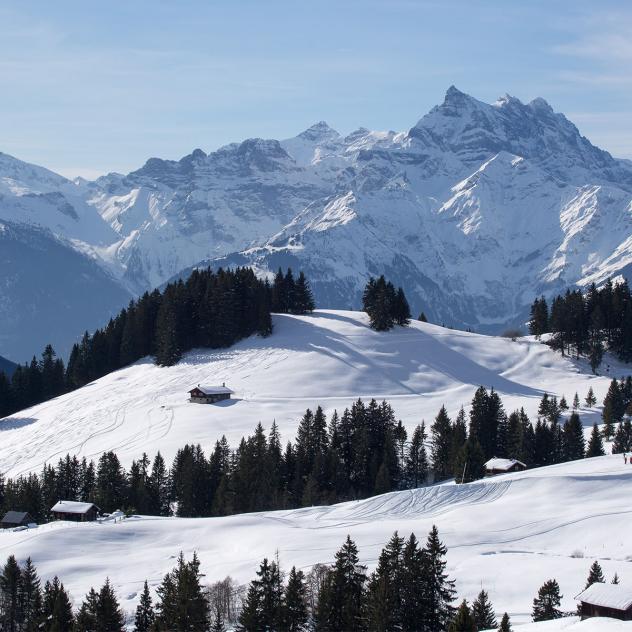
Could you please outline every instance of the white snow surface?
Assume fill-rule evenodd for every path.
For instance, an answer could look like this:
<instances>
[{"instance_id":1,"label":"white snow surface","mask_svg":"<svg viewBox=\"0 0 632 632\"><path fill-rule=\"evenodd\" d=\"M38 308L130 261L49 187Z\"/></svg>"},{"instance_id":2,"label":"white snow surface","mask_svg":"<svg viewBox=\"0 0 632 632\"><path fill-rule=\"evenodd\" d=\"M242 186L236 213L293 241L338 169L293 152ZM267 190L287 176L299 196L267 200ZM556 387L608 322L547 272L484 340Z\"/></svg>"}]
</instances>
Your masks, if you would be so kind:
<instances>
[{"instance_id":1,"label":"white snow surface","mask_svg":"<svg viewBox=\"0 0 632 632\"><path fill-rule=\"evenodd\" d=\"M35 471L69 453L96 459L106 450L115 450L126 467L144 451L151 457L159 450L169 461L185 443L199 443L208 451L224 433L233 447L260 422L268 429L275 419L285 440L293 439L299 421L306 409L321 405L327 414L349 407L357 398L387 399L410 431L425 418L428 426L443 404L455 416L462 405L467 408L478 385L498 390L509 413L522 405L534 421L543 391L572 400L575 391L583 398L591 385L599 402L604 398L612 376L598 377L591 375L584 362L578 363L555 353L530 337L516 340L468 333L416 321L383 334L370 330L365 312L318 310L309 316L273 315L274 333L267 338L251 337L225 350L194 350L173 368L156 367L150 357L103 377L78 390L17 413L0 422L0 471L9 476ZM209 405L189 403L189 392L196 384L223 383L235 393L232 399ZM579 412L588 431L601 415L596 408ZM611 375L623 376L625 368L612 364Z\"/></svg>"},{"instance_id":2,"label":"white snow surface","mask_svg":"<svg viewBox=\"0 0 632 632\"><path fill-rule=\"evenodd\" d=\"M461 598L474 599L482 587L487 590L499 615L508 610L514 624L529 621L532 600L542 583L553 576L561 583L564 610L572 611L593 560L598 559L608 579L617 572L623 585L632 585L632 543L628 535L632 512L632 468L618 454L500 476L465 485L445 484L329 506L204 519L134 517L95 523L56 522L22 532L0 532L0 558L14 552L22 561L30 554L44 578L59 574L78 605L89 588L110 578L127 612L134 611L145 577L154 589L175 563L179 552L199 554L206 583L231 575L241 583L251 580L262 557L278 553L286 571L294 564L306 570L316 563L329 563L348 533L358 542L362 561L373 569L380 551L394 531L424 539L434 523L449 549L448 564ZM151 456L159 449L169 460L185 442L199 442L208 451L223 432L233 445L260 420L268 428L275 418L285 439L293 439L299 418L306 408L322 404L327 412L347 406L358 397L386 398L410 430L423 419L430 422L444 402L453 416L481 384L498 390L508 411L523 405L533 419L542 393L584 397L590 385L601 402L611 378L591 376L584 365L562 357L531 338L512 340L457 331L419 322L381 334L370 330L363 312L319 311L310 316L274 315L274 333L267 338L252 337L224 351L195 350L175 367L158 368L148 359L107 376L83 388L0 421L0 470L11 476L35 470L69 452L95 459L105 450L115 450L127 466L145 450ZM236 392L236 399L211 406L187 403L188 391L196 383L224 382ZM605 628L565 618L563 622L524 628L536 632L565 629L582 631L630 629L613 621ZM588 431L600 410L579 410ZM611 374L620 375L622 367L611 365Z\"/></svg>"}]
</instances>

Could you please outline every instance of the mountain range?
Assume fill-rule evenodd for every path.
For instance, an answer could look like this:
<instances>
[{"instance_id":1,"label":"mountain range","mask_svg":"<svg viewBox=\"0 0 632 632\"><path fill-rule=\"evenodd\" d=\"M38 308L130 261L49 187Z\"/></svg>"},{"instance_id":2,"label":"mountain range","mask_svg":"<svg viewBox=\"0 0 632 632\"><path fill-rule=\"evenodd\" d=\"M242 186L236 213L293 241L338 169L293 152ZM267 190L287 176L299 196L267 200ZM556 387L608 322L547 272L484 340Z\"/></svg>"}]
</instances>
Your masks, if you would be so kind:
<instances>
[{"instance_id":1,"label":"mountain range","mask_svg":"<svg viewBox=\"0 0 632 632\"><path fill-rule=\"evenodd\" d=\"M128 175L111 173L92 182L68 179L0 153L0 319L0 354L22 361L51 341L62 354L85 329L98 326L133 297L201 265L250 265L264 275L282 266L306 271L320 307L358 309L367 276L383 274L404 288L415 313L422 309L432 322L489 332L524 323L533 297L628 274L632 260L632 162L617 159L590 143L564 115L557 113L540 97L526 104L507 95L488 105L450 86L442 102L405 132L378 132L360 128L344 137L322 121L286 141L251 139L228 145L208 154L199 149L177 161L154 158Z\"/></svg>"}]
</instances>

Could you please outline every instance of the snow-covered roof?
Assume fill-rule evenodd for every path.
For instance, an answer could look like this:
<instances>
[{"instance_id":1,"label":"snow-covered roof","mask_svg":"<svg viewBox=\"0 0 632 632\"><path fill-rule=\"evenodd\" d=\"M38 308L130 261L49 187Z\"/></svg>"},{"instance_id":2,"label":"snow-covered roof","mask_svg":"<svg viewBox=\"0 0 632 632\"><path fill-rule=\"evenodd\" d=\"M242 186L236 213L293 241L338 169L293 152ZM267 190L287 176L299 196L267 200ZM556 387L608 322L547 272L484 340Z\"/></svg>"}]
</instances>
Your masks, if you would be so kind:
<instances>
[{"instance_id":1,"label":"snow-covered roof","mask_svg":"<svg viewBox=\"0 0 632 632\"><path fill-rule=\"evenodd\" d=\"M594 605L626 611L632 606L632 587L619 584L594 583L574 598L577 600Z\"/></svg>"},{"instance_id":2,"label":"snow-covered roof","mask_svg":"<svg viewBox=\"0 0 632 632\"><path fill-rule=\"evenodd\" d=\"M234 392L229 388L223 385L218 386L214 385L208 386L204 386L198 385L196 388L203 392L203 393L207 395L224 394L233 394Z\"/></svg>"},{"instance_id":3,"label":"snow-covered roof","mask_svg":"<svg viewBox=\"0 0 632 632\"><path fill-rule=\"evenodd\" d=\"M518 464L526 468L527 465L516 459L501 458L494 457L485 463L485 468L488 470L496 470L507 471L513 467L514 465Z\"/></svg>"},{"instance_id":4,"label":"snow-covered roof","mask_svg":"<svg viewBox=\"0 0 632 632\"><path fill-rule=\"evenodd\" d=\"M19 524L28 516L28 512L8 511L4 516L0 522L8 524Z\"/></svg>"},{"instance_id":5,"label":"snow-covered roof","mask_svg":"<svg viewBox=\"0 0 632 632\"><path fill-rule=\"evenodd\" d=\"M93 503L73 501L59 500L50 511L71 514L86 514L92 507L96 507Z\"/></svg>"}]
</instances>

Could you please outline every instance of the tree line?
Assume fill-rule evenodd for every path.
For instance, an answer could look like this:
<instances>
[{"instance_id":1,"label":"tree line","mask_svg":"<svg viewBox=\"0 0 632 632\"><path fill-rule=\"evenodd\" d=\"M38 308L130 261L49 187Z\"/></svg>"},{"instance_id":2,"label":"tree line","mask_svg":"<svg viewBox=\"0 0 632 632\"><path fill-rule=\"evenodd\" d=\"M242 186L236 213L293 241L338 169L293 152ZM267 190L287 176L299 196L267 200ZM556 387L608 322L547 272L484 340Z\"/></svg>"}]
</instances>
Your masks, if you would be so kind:
<instances>
[{"instance_id":1,"label":"tree line","mask_svg":"<svg viewBox=\"0 0 632 632\"><path fill-rule=\"evenodd\" d=\"M550 308L544 296L535 299L531 307L529 326L530 333L538 337L546 333L551 333L549 344L564 353L588 356L593 372L600 366L606 348L624 362L632 361L632 296L626 280L616 284L609 280L600 289L593 283L584 294L581 290L567 290L565 294L555 296L552 300Z\"/></svg>"},{"instance_id":2,"label":"tree line","mask_svg":"<svg viewBox=\"0 0 632 632\"><path fill-rule=\"evenodd\" d=\"M224 436L216 442L208 456L200 445L187 445L177 451L170 468L159 452L152 460L145 454L125 470L115 452L105 452L96 463L68 455L55 465L47 464L39 474L33 473L5 481L0 475L0 511L16 510L27 511L36 522L49 520L49 510L59 499L92 502L108 513L117 509L148 515L215 516L328 504L367 497L396 490L410 489L453 477L460 484L484 477L486 461L493 457L515 458L531 468L605 454L603 440L613 439L613 453L632 451L632 425L629 419L615 423L632 402L632 377L618 382L614 379L604 402L604 415L610 415L601 433L595 425L587 445L579 415L579 398L576 393L570 408L565 399L542 395L535 426L522 408L507 414L498 393L479 386L474 395L468 416L462 408L453 420L443 405L428 430L422 421L410 435L387 402L357 400L340 415L335 410L328 419L321 407L306 410L299 423L295 439L284 445L275 422L267 433L261 424L233 450ZM592 408L597 401L591 388L586 396L585 405Z\"/></svg>"},{"instance_id":3,"label":"tree line","mask_svg":"<svg viewBox=\"0 0 632 632\"><path fill-rule=\"evenodd\" d=\"M301 314L313 311L314 303L309 283L302 272L295 281L290 268L284 276L280 269L273 283L258 279L251 268L237 268L233 270L194 270L185 282L180 280L166 285L163 290L154 290L133 301L105 326L91 334L85 332L80 342L73 346L66 367L49 344L39 360L33 356L31 362L17 367L11 378L0 372L0 418L75 389L146 356L154 356L156 364L166 366L175 365L186 351L196 347L223 348L255 333L267 337L272 331L271 311Z\"/></svg>"},{"instance_id":4,"label":"tree line","mask_svg":"<svg viewBox=\"0 0 632 632\"><path fill-rule=\"evenodd\" d=\"M0 629L15 632L122 632L130 628L137 632L225 632L229 625L239 632L337 632L344 630L363 632L398 630L402 632L460 631L453 603L455 599L454 581L446 574L446 547L440 540L437 528L433 526L423 547L412 533L406 541L395 533L380 553L376 569L371 573L360 563L357 545L349 536L336 554L333 565L316 564L307 574L293 566L288 575L282 571L279 560L264 559L250 585L236 596L225 594L237 584L229 577L208 587L202 585L199 560L196 553L189 562L180 554L175 568L166 574L153 595L146 580L133 619L128 621L108 578L99 590L90 589L77 609L73 609L71 596L57 576L43 585L30 558L21 566L12 555L0 570ZM474 630L496 627L496 618L484 589L473 604Z\"/></svg>"}]
</instances>

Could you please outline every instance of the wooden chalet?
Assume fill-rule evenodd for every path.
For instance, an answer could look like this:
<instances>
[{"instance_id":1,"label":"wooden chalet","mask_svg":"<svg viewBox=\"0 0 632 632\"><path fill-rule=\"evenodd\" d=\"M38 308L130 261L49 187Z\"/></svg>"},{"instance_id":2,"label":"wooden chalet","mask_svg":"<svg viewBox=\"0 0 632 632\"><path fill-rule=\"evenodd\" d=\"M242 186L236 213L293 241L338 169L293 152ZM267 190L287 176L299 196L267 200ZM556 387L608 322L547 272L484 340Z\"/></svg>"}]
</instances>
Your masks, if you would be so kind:
<instances>
[{"instance_id":1,"label":"wooden chalet","mask_svg":"<svg viewBox=\"0 0 632 632\"><path fill-rule=\"evenodd\" d=\"M574 598L580 602L580 610L582 619L594 617L607 617L627 621L632 621L632 587L618 584L594 583Z\"/></svg>"},{"instance_id":2,"label":"wooden chalet","mask_svg":"<svg viewBox=\"0 0 632 632\"><path fill-rule=\"evenodd\" d=\"M27 526L34 522L28 512L8 511L4 516L0 522L0 528L5 529L14 528L22 526Z\"/></svg>"},{"instance_id":3,"label":"wooden chalet","mask_svg":"<svg viewBox=\"0 0 632 632\"><path fill-rule=\"evenodd\" d=\"M95 521L100 513L100 509L93 503L61 500L50 510L55 520L62 520L80 522L84 522Z\"/></svg>"},{"instance_id":4,"label":"wooden chalet","mask_svg":"<svg viewBox=\"0 0 632 632\"><path fill-rule=\"evenodd\" d=\"M193 403L212 404L224 400L229 400L234 392L223 383L221 386L198 386L189 391L189 401Z\"/></svg>"},{"instance_id":5,"label":"wooden chalet","mask_svg":"<svg viewBox=\"0 0 632 632\"><path fill-rule=\"evenodd\" d=\"M488 476L513 472L522 471L527 468L527 465L516 459L499 458L494 457L485 463L485 475Z\"/></svg>"}]
</instances>

